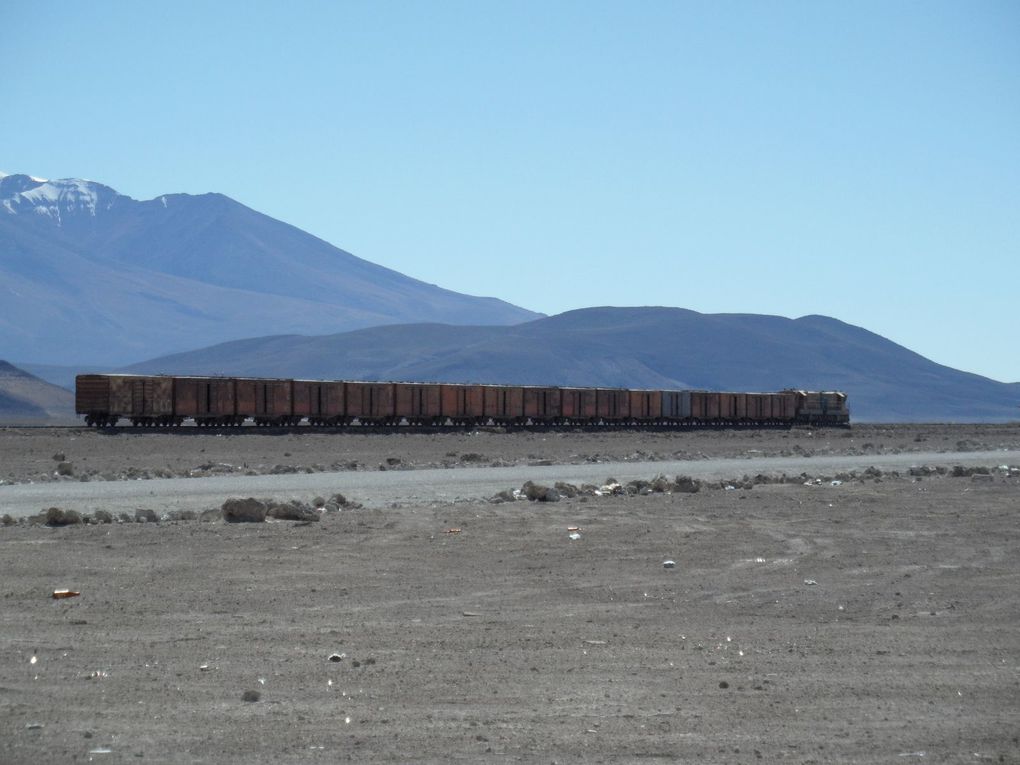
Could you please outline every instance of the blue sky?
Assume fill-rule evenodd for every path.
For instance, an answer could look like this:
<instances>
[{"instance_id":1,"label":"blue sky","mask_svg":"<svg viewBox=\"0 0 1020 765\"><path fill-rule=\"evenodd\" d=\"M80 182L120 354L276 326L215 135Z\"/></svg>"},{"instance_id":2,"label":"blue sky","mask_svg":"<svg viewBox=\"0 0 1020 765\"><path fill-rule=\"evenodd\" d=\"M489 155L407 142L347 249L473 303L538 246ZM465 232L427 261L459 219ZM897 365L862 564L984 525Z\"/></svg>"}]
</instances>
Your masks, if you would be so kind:
<instances>
[{"instance_id":1,"label":"blue sky","mask_svg":"<svg viewBox=\"0 0 1020 765\"><path fill-rule=\"evenodd\" d=\"M143 200L164 193L217 191L311 232L361 257L458 291L496 296L547 314L594 305L674 305L701 311L829 315L877 332L938 362L1006 381L1020 381L1020 43L1020 2L574 2L6 3L0 6L0 45L6 62L0 84L0 170L50 177L87 177Z\"/></svg>"}]
</instances>

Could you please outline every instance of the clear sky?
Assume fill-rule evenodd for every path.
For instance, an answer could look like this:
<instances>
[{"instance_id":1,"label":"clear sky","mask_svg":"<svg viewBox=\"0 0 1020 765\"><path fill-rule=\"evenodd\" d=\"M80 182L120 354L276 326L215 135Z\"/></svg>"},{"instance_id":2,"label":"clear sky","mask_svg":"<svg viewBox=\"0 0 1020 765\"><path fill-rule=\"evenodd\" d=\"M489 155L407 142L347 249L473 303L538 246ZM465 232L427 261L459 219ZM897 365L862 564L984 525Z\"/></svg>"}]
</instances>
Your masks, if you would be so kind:
<instances>
[{"instance_id":1,"label":"clear sky","mask_svg":"<svg viewBox=\"0 0 1020 765\"><path fill-rule=\"evenodd\" d=\"M130 2L1 3L0 170L49 177L86 177L143 200L165 193L218 191L374 262L457 291L496 296L546 314L595 305L671 305L702 311L829 315L877 332L941 363L1008 382L1020 379L1020 1L833 2L615 2L548 0L537 2Z\"/></svg>"}]
</instances>

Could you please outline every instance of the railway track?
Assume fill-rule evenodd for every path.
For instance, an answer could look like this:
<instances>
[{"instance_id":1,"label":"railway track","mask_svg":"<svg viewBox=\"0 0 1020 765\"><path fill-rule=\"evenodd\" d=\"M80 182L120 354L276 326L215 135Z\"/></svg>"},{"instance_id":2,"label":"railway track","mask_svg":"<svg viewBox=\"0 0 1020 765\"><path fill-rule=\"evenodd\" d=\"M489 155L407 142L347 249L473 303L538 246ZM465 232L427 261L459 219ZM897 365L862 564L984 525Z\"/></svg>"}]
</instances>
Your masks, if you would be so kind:
<instances>
[{"instance_id":1,"label":"railway track","mask_svg":"<svg viewBox=\"0 0 1020 765\"><path fill-rule=\"evenodd\" d=\"M158 433L184 435L198 435L221 434L225 435L250 434L278 435L307 433L321 434L340 433L385 434L398 433L439 434L477 431L502 433L521 432L568 432L589 433L611 431L646 432L713 430L783 430L823 427L850 428L850 423L824 423L810 424L786 422L767 423L757 422L739 423L727 422L637 423L608 422L604 423L566 423L500 424L489 423L426 424L353 424L329 426L309 425L265 425L250 423L239 425L204 425L186 424L174 426L129 425L97 426L84 424L70 425L13 425L7 427L27 429L86 430L110 434L137 434Z\"/></svg>"}]
</instances>

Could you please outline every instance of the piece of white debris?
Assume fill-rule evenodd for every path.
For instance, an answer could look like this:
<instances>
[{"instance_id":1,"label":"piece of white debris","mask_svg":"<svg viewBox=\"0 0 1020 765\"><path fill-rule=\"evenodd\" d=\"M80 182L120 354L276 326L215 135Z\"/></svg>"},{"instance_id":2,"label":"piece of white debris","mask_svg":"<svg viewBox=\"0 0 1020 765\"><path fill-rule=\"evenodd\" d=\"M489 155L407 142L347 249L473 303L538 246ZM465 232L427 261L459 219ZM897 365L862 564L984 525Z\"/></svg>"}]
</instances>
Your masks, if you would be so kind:
<instances>
[{"instance_id":1,"label":"piece of white debris","mask_svg":"<svg viewBox=\"0 0 1020 765\"><path fill-rule=\"evenodd\" d=\"M663 567L669 569L675 568L676 563L673 559L668 559L662 562Z\"/></svg>"}]
</instances>

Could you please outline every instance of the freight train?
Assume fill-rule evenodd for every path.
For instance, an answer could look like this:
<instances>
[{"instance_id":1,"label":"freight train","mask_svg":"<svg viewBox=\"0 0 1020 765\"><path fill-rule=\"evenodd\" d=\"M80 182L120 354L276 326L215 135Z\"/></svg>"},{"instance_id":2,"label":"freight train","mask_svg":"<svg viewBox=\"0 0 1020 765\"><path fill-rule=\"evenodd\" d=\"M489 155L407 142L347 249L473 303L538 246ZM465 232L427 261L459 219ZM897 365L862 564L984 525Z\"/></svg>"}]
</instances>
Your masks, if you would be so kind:
<instances>
[{"instance_id":1,"label":"freight train","mask_svg":"<svg viewBox=\"0 0 1020 765\"><path fill-rule=\"evenodd\" d=\"M843 425L850 423L845 393L787 390L771 393L719 392L696 390L637 390L633 389L432 383L344 381L220 377L89 374L76 377L76 411L88 426L114 427L123 419L138 427L177 427L189 420L199 427L234 427L250 422L257 426L296 426L306 421L310 426L462 426L488 424L514 426L649 426L674 427L735 426L779 426L796 424Z\"/></svg>"}]
</instances>

